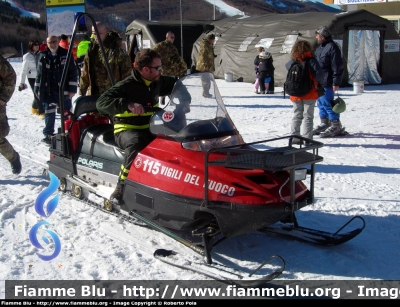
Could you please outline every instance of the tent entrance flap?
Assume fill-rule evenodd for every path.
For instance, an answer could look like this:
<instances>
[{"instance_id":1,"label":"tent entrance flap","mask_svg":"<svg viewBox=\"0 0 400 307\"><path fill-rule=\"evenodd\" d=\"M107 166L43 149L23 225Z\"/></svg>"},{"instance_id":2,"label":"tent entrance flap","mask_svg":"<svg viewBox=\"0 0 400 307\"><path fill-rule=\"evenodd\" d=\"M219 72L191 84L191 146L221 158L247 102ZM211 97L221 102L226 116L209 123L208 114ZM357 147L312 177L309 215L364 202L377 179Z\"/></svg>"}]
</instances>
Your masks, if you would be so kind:
<instances>
[{"instance_id":1,"label":"tent entrance flap","mask_svg":"<svg viewBox=\"0 0 400 307\"><path fill-rule=\"evenodd\" d=\"M349 77L349 84L353 84L353 82L362 81L366 84L381 84L381 77L378 71L378 69L380 58L380 32L371 30L350 30L349 33L348 61L347 65Z\"/></svg>"}]
</instances>

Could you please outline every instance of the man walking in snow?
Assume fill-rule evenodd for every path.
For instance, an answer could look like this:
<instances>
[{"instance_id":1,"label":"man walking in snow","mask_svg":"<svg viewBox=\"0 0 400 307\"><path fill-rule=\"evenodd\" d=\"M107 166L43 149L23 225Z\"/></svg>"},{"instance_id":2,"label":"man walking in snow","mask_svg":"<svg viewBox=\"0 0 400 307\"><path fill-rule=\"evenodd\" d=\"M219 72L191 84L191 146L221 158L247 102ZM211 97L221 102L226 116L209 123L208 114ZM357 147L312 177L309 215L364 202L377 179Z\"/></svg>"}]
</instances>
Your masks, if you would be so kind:
<instances>
[{"instance_id":1,"label":"man walking in snow","mask_svg":"<svg viewBox=\"0 0 400 307\"><path fill-rule=\"evenodd\" d=\"M15 151L13 147L8 141L6 137L9 133L10 129L6 113L6 105L9 100L14 92L16 83L16 74L13 68L9 62L4 58L0 54L0 154L4 156L11 164L12 172L15 174L19 174L22 168L19 154Z\"/></svg>"},{"instance_id":2,"label":"man walking in snow","mask_svg":"<svg viewBox=\"0 0 400 307\"><path fill-rule=\"evenodd\" d=\"M54 134L54 128L57 108L60 108L59 89L63 70L66 69L67 76L63 91L65 97L64 104L64 110L71 111L72 106L71 99L77 93L78 75L76 65L72 59L66 68L67 50L59 46L59 41L57 36L51 35L47 38L47 49L41 53L38 62L37 74L35 82L34 93L42 103L45 111L45 126L43 130L44 137L41 141L49 145L51 144L51 138Z\"/></svg>"},{"instance_id":3,"label":"man walking in snow","mask_svg":"<svg viewBox=\"0 0 400 307\"><path fill-rule=\"evenodd\" d=\"M206 38L203 38L200 44L200 48L198 53L198 57L196 63L196 70L202 72L209 72L213 73L215 71L215 67L214 60L216 56L214 53L214 47L213 47L215 40L215 34L208 34ZM203 89L203 97L209 98L213 96L209 93L210 89L211 81L206 73L205 75L201 76L202 83Z\"/></svg>"},{"instance_id":4,"label":"man walking in snow","mask_svg":"<svg viewBox=\"0 0 400 307\"><path fill-rule=\"evenodd\" d=\"M320 26L315 33L319 45L315 52L315 56L318 61L324 76L320 83L324 89L324 95L319 97L317 101L321 123L314 129L313 134L316 135L320 134L321 137L329 137L342 134L342 128L340 120L340 115L332 110L331 103L334 99L334 92L339 91L339 86L342 80L344 68L341 52L338 46L333 40L330 32L326 26Z\"/></svg>"}]
</instances>

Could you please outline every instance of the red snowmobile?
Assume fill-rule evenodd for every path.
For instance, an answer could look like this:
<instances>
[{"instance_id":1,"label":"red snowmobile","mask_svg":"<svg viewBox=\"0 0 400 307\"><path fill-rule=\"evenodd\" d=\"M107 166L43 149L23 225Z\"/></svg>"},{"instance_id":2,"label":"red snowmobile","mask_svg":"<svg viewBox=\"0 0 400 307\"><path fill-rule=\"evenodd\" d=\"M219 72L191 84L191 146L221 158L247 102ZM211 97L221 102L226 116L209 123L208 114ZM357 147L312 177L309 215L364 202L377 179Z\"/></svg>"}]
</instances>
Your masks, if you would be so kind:
<instances>
[{"instance_id":1,"label":"red snowmobile","mask_svg":"<svg viewBox=\"0 0 400 307\"><path fill-rule=\"evenodd\" d=\"M365 226L364 220L357 216L353 218L334 234L298 226L295 212L314 202L315 164L324 160L318 153L318 149L324 147L322 143L300 137L307 145L293 145L294 136L286 136L250 143L245 142L229 116L212 74L208 73L196 73L182 78L176 83L169 101L164 108L155 108L150 124L150 130L157 138L136 156L126 181L122 203L118 205L110 202L109 198L117 183L119 170L124 158L124 151L118 148L114 140L113 126L109 118L98 113L96 107L97 96L79 97L75 102L74 110L68 119L62 117L63 125L51 144L48 168L60 181L60 191L70 191L76 198L89 200L101 209L145 224L169 236L204 256L208 264L212 263L211 251L214 246L223 239L255 231L280 233L313 243L332 245L343 243L357 236ZM206 76L211 82L212 99L203 97L202 80ZM338 233L354 219L362 220L361 226L345 233ZM158 259L167 258L172 254L161 249L155 254ZM190 93L191 99L187 99L186 91ZM280 271L270 278L280 275Z\"/></svg>"}]
</instances>

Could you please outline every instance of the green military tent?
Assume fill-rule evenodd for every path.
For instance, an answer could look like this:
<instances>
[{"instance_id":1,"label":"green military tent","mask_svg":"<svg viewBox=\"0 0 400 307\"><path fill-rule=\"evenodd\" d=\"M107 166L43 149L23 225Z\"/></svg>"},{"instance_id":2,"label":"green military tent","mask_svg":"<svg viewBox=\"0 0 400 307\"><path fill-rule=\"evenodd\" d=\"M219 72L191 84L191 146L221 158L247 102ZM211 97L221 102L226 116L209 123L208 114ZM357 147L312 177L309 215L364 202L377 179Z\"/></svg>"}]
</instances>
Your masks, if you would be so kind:
<instances>
[{"instance_id":1,"label":"green military tent","mask_svg":"<svg viewBox=\"0 0 400 307\"><path fill-rule=\"evenodd\" d=\"M125 33L131 59L134 52L134 48L140 49L145 48L153 48L155 44L166 39L166 33L171 30L175 35L175 39L174 44L177 48L180 54L190 68L192 47L197 38L205 31L207 31L207 26L208 22L186 20L160 21L149 21L136 19L127 26ZM132 49L132 42L136 45Z\"/></svg>"},{"instance_id":2,"label":"green military tent","mask_svg":"<svg viewBox=\"0 0 400 307\"><path fill-rule=\"evenodd\" d=\"M366 84L388 84L400 82L400 55L399 46L400 38L390 21L365 10L359 10L345 13L311 12L292 14L270 14L254 17L235 16L212 22L213 29L202 33L194 44L192 52L191 63L192 71L195 66L200 42L208 33L214 33L216 37L215 44L215 77L221 79L225 78L226 74L233 74L233 79L246 82L254 82L254 60L257 54L257 46L262 45L272 54L275 68L275 86L283 86L287 71L285 65L290 59L291 49L296 40L307 40L316 48L315 30L320 26L325 25L330 29L334 41L341 47L345 65L345 72L341 86L347 86L355 81L362 81Z\"/></svg>"}]
</instances>

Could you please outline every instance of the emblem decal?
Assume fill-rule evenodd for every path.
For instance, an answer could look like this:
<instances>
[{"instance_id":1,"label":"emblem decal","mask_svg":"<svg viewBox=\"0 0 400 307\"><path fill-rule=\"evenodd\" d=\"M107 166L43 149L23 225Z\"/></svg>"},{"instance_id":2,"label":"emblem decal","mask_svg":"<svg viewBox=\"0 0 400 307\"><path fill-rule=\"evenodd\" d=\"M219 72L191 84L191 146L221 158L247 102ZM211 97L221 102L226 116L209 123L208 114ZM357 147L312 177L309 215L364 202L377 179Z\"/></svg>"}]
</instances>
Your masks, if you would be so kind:
<instances>
[{"instance_id":1,"label":"emblem decal","mask_svg":"<svg viewBox=\"0 0 400 307\"><path fill-rule=\"evenodd\" d=\"M174 118L174 113L170 111L166 111L162 116L162 120L165 122L169 122L173 120Z\"/></svg>"}]
</instances>

